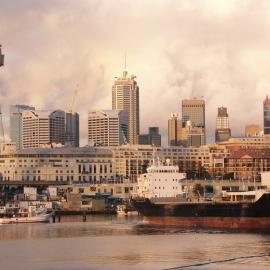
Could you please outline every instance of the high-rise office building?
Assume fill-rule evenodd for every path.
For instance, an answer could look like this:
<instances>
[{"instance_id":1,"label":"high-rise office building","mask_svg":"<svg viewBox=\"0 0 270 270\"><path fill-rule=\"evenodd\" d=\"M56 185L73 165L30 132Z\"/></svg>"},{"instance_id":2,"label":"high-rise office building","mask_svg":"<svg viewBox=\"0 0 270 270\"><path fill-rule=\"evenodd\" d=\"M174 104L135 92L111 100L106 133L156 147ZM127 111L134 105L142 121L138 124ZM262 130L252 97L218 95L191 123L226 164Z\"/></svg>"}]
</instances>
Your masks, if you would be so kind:
<instances>
[{"instance_id":1,"label":"high-rise office building","mask_svg":"<svg viewBox=\"0 0 270 270\"><path fill-rule=\"evenodd\" d=\"M112 109L126 110L128 114L128 135L127 139L130 144L137 144L138 140L138 137L140 130L139 103L139 88L135 79L137 77L132 75L128 75L128 73L125 69L122 77L116 77L113 84L112 89Z\"/></svg>"},{"instance_id":2,"label":"high-rise office building","mask_svg":"<svg viewBox=\"0 0 270 270\"><path fill-rule=\"evenodd\" d=\"M22 147L22 112L26 110L35 110L35 107L26 105L11 105L10 108L10 137L12 141L16 143L16 147L17 149L21 149Z\"/></svg>"},{"instance_id":3,"label":"high-rise office building","mask_svg":"<svg viewBox=\"0 0 270 270\"><path fill-rule=\"evenodd\" d=\"M182 145L186 147L200 147L200 146L205 144L205 137L204 128L200 127L193 127L191 121L187 121L184 123L184 127L182 128L183 132L183 143Z\"/></svg>"},{"instance_id":4,"label":"high-rise office building","mask_svg":"<svg viewBox=\"0 0 270 270\"><path fill-rule=\"evenodd\" d=\"M94 143L98 146L118 146L127 143L128 129L128 114L126 110L102 110L98 111L92 111L88 113L88 143L90 144Z\"/></svg>"},{"instance_id":5,"label":"high-rise office building","mask_svg":"<svg viewBox=\"0 0 270 270\"><path fill-rule=\"evenodd\" d=\"M182 120L184 124L182 125L186 126L185 122L190 121L189 125L191 125L191 128L196 128L196 132L194 130L194 132L198 134L196 136L201 133L201 137L199 141L204 145L205 143L205 102L204 100L196 99L184 99L186 100L182 100ZM191 130L190 128L190 133L192 133Z\"/></svg>"},{"instance_id":6,"label":"high-rise office building","mask_svg":"<svg viewBox=\"0 0 270 270\"><path fill-rule=\"evenodd\" d=\"M194 99L188 99L190 100L185 99L187 100L182 100L182 119L184 122L189 121L191 121L192 126L195 127L200 127L205 128L205 102L204 100Z\"/></svg>"},{"instance_id":7,"label":"high-rise office building","mask_svg":"<svg viewBox=\"0 0 270 270\"><path fill-rule=\"evenodd\" d=\"M149 127L149 133L147 134L140 134L138 137L138 144L143 145L148 145L161 146L161 135L159 133L159 127Z\"/></svg>"},{"instance_id":8,"label":"high-rise office building","mask_svg":"<svg viewBox=\"0 0 270 270\"><path fill-rule=\"evenodd\" d=\"M23 148L29 148L40 147L54 143L57 144L59 143L65 145L65 112L60 110L53 111L31 110L23 110L22 113L22 144Z\"/></svg>"},{"instance_id":9,"label":"high-rise office building","mask_svg":"<svg viewBox=\"0 0 270 270\"><path fill-rule=\"evenodd\" d=\"M65 144L68 145L75 147L79 147L79 114L74 112L75 113L70 112L66 112L66 118L65 125L66 129L65 140Z\"/></svg>"},{"instance_id":10,"label":"high-rise office building","mask_svg":"<svg viewBox=\"0 0 270 270\"><path fill-rule=\"evenodd\" d=\"M245 128L245 137L261 137L263 132L262 131L260 125L256 124L249 124L251 125L246 125Z\"/></svg>"},{"instance_id":11,"label":"high-rise office building","mask_svg":"<svg viewBox=\"0 0 270 270\"><path fill-rule=\"evenodd\" d=\"M270 136L270 100L267 95L263 103L264 120L264 135L268 137Z\"/></svg>"},{"instance_id":12,"label":"high-rise office building","mask_svg":"<svg viewBox=\"0 0 270 270\"><path fill-rule=\"evenodd\" d=\"M181 144L180 141L180 135L182 127L182 121L178 118L178 114L176 113L172 113L171 112L170 117L168 120L168 145L171 146L178 146Z\"/></svg>"},{"instance_id":13,"label":"high-rise office building","mask_svg":"<svg viewBox=\"0 0 270 270\"><path fill-rule=\"evenodd\" d=\"M216 125L215 138L216 142L218 142L227 141L231 136L231 131L229 127L229 118L226 107L219 107L218 110L218 114L216 120Z\"/></svg>"}]
</instances>

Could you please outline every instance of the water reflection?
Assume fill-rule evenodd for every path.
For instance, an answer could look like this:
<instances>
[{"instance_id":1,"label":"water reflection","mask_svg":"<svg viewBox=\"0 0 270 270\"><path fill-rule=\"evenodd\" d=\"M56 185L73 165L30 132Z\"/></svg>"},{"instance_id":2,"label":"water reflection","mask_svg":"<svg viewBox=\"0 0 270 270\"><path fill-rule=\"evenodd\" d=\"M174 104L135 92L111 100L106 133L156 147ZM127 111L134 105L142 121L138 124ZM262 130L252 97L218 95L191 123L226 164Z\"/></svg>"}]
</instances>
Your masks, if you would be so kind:
<instances>
[{"instance_id":1,"label":"water reflection","mask_svg":"<svg viewBox=\"0 0 270 270\"><path fill-rule=\"evenodd\" d=\"M80 217L62 217L61 223L42 224L8 225L0 226L0 269L10 270L27 269L47 270L52 269L72 270L83 269L162 269L212 260L265 253L270 251L270 235L264 234L231 233L227 232L182 230L169 228L154 228L143 223L140 217L119 218L115 216L87 216L87 222L82 222ZM270 257L261 258L244 259L229 263L205 266L199 269L238 269L247 264L255 269L270 269Z\"/></svg>"}]
</instances>

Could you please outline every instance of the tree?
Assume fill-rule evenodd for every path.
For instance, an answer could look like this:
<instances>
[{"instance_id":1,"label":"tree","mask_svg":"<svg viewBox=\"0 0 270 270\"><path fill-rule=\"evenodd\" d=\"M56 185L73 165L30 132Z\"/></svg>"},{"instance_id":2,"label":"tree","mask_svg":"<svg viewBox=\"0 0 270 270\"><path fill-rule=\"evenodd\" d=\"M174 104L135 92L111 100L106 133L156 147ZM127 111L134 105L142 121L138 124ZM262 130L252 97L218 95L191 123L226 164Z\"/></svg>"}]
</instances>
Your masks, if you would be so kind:
<instances>
[{"instance_id":1,"label":"tree","mask_svg":"<svg viewBox=\"0 0 270 270\"><path fill-rule=\"evenodd\" d=\"M200 184L198 183L194 185L192 190L195 197L198 199L203 196L204 192L204 187Z\"/></svg>"}]
</instances>

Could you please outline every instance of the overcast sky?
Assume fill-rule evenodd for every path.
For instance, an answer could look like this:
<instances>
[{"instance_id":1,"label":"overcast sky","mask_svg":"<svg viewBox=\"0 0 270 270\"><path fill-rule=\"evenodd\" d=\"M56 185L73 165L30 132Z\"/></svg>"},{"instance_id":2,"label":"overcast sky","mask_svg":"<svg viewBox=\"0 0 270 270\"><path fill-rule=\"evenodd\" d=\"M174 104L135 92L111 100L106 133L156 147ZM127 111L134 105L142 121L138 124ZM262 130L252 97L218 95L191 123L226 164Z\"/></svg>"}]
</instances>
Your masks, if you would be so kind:
<instances>
[{"instance_id":1,"label":"overcast sky","mask_svg":"<svg viewBox=\"0 0 270 270\"><path fill-rule=\"evenodd\" d=\"M81 114L81 145L86 144L87 128L87 111L95 109L111 109L111 88L114 77L122 74L124 63L124 53L127 52L127 70L136 76L140 88L140 107L141 133L146 132L148 126L159 126L166 144L167 130L167 120L170 112L180 112L182 98L203 97L206 101L206 118L208 141L212 140L218 106L227 106L233 135L243 134L245 124L262 123L262 102L266 94L270 92L270 1L192 0L115 1L87 0L0 0L0 42L6 58L5 67L0 69L0 99L4 112L8 113L8 104L30 104L39 109L69 109L74 90L78 84L78 94L73 108ZM8 130L7 116L4 124Z\"/></svg>"}]
</instances>

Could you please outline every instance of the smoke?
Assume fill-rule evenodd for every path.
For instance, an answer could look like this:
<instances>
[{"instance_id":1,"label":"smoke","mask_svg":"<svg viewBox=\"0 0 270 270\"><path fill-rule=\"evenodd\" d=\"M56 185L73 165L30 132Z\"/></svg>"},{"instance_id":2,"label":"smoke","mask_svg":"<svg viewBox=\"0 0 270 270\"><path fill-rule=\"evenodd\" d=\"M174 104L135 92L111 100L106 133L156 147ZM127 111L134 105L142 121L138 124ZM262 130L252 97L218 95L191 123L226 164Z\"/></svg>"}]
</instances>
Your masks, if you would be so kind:
<instances>
[{"instance_id":1,"label":"smoke","mask_svg":"<svg viewBox=\"0 0 270 270\"><path fill-rule=\"evenodd\" d=\"M4 112L8 115L8 105L18 103L29 104L41 109L70 109L73 93L77 87L78 91L73 110L80 112L81 144L87 143L87 114L89 110L111 108L111 87L114 77L122 73L125 51L127 51L127 70L136 75L140 90L140 109L141 131L146 132L148 126L159 126L166 144L167 120L170 112L181 112L181 100L185 98L202 97L206 100L206 110L207 132L210 141L213 137L218 106L227 106L233 135L242 135L245 124L256 123L262 124L262 101L270 86L269 72L270 68L269 52L270 48L269 28L270 24L270 6L268 1L224 1L220 0L198 1L189 0L185 1L123 1L83 1L61 0L55 1L27 0L0 0L0 41L6 60L5 67L0 69L0 102L4 107ZM5 124L8 129L8 118L5 116Z\"/></svg>"}]
</instances>

